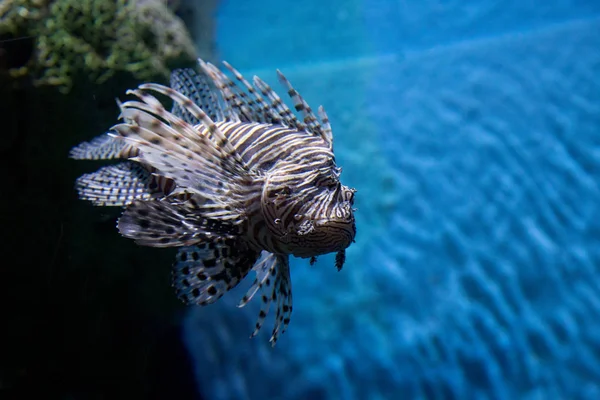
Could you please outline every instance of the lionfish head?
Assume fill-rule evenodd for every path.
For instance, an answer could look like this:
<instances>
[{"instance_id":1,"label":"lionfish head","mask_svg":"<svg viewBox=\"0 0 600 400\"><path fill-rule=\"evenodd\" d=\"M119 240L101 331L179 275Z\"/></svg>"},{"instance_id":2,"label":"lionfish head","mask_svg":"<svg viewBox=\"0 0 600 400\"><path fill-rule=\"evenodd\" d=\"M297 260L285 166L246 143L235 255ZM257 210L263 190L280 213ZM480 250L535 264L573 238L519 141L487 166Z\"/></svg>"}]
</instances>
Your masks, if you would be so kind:
<instances>
[{"instance_id":1,"label":"lionfish head","mask_svg":"<svg viewBox=\"0 0 600 400\"><path fill-rule=\"evenodd\" d=\"M334 252L343 252L354 240L356 232L353 203L356 190L342 184L339 179L341 169L334 165L307 173L301 173L291 177L284 168L269 179L263 192L263 211L266 211L267 223L273 234L278 235L291 254L297 257L308 258Z\"/></svg>"}]
</instances>

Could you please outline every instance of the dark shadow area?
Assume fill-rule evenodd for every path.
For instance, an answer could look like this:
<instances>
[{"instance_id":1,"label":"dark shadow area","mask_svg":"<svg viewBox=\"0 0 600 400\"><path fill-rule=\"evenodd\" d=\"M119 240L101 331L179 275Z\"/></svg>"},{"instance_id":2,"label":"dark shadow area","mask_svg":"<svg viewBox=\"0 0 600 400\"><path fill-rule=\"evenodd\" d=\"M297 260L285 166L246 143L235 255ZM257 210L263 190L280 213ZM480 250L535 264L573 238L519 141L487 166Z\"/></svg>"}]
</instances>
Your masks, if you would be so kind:
<instances>
[{"instance_id":1,"label":"dark shadow area","mask_svg":"<svg viewBox=\"0 0 600 400\"><path fill-rule=\"evenodd\" d=\"M203 400L197 392L197 387L194 380L192 363L186 350L181 340L181 330L174 327L165 332L158 342L153 355L150 360L149 377L151 380L149 399L158 400L162 399Z\"/></svg>"},{"instance_id":2,"label":"dark shadow area","mask_svg":"<svg viewBox=\"0 0 600 400\"><path fill-rule=\"evenodd\" d=\"M67 96L51 88L13 87L0 74L0 119L2 123L0 147L0 163L3 179L0 213L3 256L0 265L0 311L2 316L0 334L0 399L40 398L51 399L196 398L189 362L178 336L178 317L183 309L173 294L170 284L170 266L174 255L173 251L142 248L120 237L114 225L121 210L93 207L77 198L73 183L80 174L96 170L99 164L68 159L69 148L102 133L116 121L118 112L114 98L137 83L118 75L106 85L79 85Z\"/></svg>"}]
</instances>

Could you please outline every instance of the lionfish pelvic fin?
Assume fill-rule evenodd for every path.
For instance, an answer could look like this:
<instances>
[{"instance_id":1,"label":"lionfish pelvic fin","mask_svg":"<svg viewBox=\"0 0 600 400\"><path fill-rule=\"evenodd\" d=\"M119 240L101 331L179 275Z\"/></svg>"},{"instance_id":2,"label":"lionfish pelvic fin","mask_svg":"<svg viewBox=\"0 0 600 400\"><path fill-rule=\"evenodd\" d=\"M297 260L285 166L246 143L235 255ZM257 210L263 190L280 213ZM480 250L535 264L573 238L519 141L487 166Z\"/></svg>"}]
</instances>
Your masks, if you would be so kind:
<instances>
[{"instance_id":1,"label":"lionfish pelvic fin","mask_svg":"<svg viewBox=\"0 0 600 400\"><path fill-rule=\"evenodd\" d=\"M275 323L270 341L274 347L280 335L284 333L289 323L292 310L292 300L291 281L289 267L289 260L287 256L277 255L263 251L259 260L252 269L256 272L256 277L253 283L237 306L244 307L256 294L260 290L262 294L261 299L261 306L258 319L251 337L255 337L261 328L268 313L272 301L277 301L277 308L275 318Z\"/></svg>"}]
</instances>

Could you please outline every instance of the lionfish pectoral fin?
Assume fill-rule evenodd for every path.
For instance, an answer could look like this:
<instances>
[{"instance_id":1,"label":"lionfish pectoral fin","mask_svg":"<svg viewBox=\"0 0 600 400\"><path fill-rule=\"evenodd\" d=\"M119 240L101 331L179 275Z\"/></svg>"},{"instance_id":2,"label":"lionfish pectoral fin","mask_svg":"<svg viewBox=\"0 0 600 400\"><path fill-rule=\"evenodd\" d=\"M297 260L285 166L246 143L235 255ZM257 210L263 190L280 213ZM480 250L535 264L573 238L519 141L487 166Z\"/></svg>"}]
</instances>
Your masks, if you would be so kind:
<instances>
[{"instance_id":1,"label":"lionfish pectoral fin","mask_svg":"<svg viewBox=\"0 0 600 400\"><path fill-rule=\"evenodd\" d=\"M171 204L161 201L151 200L147 201L135 200L125 210L119 220L117 227L123 236L135 240L137 244L154 247L165 247L188 246L204 240L210 240L217 237L232 238L239 234L239 227L235 225L215 219L205 218L195 213L190 213L184 206Z\"/></svg>"},{"instance_id":2,"label":"lionfish pectoral fin","mask_svg":"<svg viewBox=\"0 0 600 400\"><path fill-rule=\"evenodd\" d=\"M292 296L288 257L277 255L263 251L259 260L252 269L256 272L256 277L253 283L238 305L238 307L243 307L252 299L259 290L262 292L261 301L261 306L258 319L251 337L256 336L261 328L268 313L272 301L277 301L277 308L275 318L275 324L270 341L274 347L280 335L284 333L289 323L292 310Z\"/></svg>"},{"instance_id":3,"label":"lionfish pectoral fin","mask_svg":"<svg viewBox=\"0 0 600 400\"><path fill-rule=\"evenodd\" d=\"M244 250L244 244L237 239L228 239L218 238L211 241L204 242L196 245L183 247L178 250L176 261L173 266L172 283L176 290L177 295L185 304L193 304L204 305L212 303L219 299L223 294L234 287L247 275L258 257L258 253L251 250Z\"/></svg>"},{"instance_id":4,"label":"lionfish pectoral fin","mask_svg":"<svg viewBox=\"0 0 600 400\"><path fill-rule=\"evenodd\" d=\"M120 139L106 133L96 137L90 141L81 143L70 150L69 157L78 160L102 160L124 158L128 158L135 155L136 151L133 146Z\"/></svg>"},{"instance_id":5,"label":"lionfish pectoral fin","mask_svg":"<svg viewBox=\"0 0 600 400\"><path fill-rule=\"evenodd\" d=\"M152 179L151 174L147 169L140 165L130 161L126 161L121 163L100 168L98 171L80 176L76 181L76 187L80 199L91 201L93 205L100 206L124 206L137 199L144 200L151 198L151 191L149 185Z\"/></svg>"}]
</instances>

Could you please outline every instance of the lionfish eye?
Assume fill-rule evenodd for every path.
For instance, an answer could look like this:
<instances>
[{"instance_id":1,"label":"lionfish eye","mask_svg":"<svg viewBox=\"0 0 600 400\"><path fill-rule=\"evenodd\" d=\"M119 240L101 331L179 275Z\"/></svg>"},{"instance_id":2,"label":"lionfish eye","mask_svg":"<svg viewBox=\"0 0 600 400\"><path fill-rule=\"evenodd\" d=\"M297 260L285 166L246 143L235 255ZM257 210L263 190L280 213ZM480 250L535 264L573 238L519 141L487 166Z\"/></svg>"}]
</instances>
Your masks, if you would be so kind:
<instances>
[{"instance_id":1,"label":"lionfish eye","mask_svg":"<svg viewBox=\"0 0 600 400\"><path fill-rule=\"evenodd\" d=\"M290 187L286 186L285 186L280 189L272 189L267 192L267 196L270 198L274 198L280 195L282 195L286 196L290 194L292 192L291 191Z\"/></svg>"},{"instance_id":2,"label":"lionfish eye","mask_svg":"<svg viewBox=\"0 0 600 400\"><path fill-rule=\"evenodd\" d=\"M339 184L339 182L331 177L330 177L323 181L322 186L325 187L330 190L334 190L338 188Z\"/></svg>"}]
</instances>

